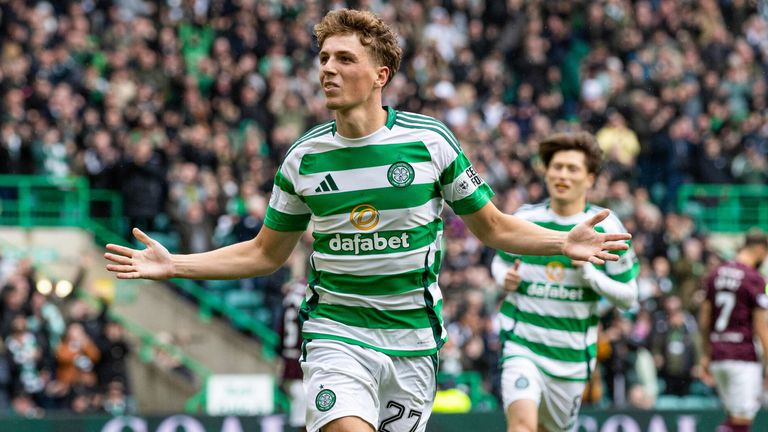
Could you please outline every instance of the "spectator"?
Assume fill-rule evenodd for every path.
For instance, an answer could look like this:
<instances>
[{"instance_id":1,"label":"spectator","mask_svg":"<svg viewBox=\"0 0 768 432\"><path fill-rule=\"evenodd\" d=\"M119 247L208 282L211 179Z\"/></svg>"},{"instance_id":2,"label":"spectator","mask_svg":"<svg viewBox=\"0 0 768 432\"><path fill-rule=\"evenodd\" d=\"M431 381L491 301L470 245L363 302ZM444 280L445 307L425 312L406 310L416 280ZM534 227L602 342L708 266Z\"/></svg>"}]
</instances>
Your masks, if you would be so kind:
<instances>
[{"instance_id":1,"label":"spectator","mask_svg":"<svg viewBox=\"0 0 768 432\"><path fill-rule=\"evenodd\" d=\"M700 341L695 320L691 314L683 310L680 299L675 296L669 296L664 303L666 318L657 325L652 343L652 350L660 376L664 378L666 386L663 390L664 394L683 396L689 394L690 386L697 375L694 369L698 361L698 354L700 350Z\"/></svg>"},{"instance_id":2,"label":"spectator","mask_svg":"<svg viewBox=\"0 0 768 432\"><path fill-rule=\"evenodd\" d=\"M94 387L96 383L95 364L99 361L101 354L96 345L88 335L81 324L76 322L71 322L67 327L64 337L56 353L56 357L58 365L56 375L58 381L65 386L71 389L76 385L80 385L88 387Z\"/></svg>"},{"instance_id":3,"label":"spectator","mask_svg":"<svg viewBox=\"0 0 768 432\"><path fill-rule=\"evenodd\" d=\"M609 344L611 355L602 363L604 376L606 377L606 395L612 402L613 406L622 407L627 405L630 390L634 383L634 366L637 346L636 342L631 340L632 322L618 313L613 313L611 323L605 327L603 335Z\"/></svg>"},{"instance_id":4,"label":"spectator","mask_svg":"<svg viewBox=\"0 0 768 432\"><path fill-rule=\"evenodd\" d=\"M117 416L128 415L136 413L137 408L134 402L126 393L123 381L108 381L106 395L101 403L103 411L112 416Z\"/></svg>"},{"instance_id":5,"label":"spectator","mask_svg":"<svg viewBox=\"0 0 768 432\"><path fill-rule=\"evenodd\" d=\"M39 399L46 384L40 370L40 365L43 353L36 335L28 330L26 318L22 315L18 315L11 321L10 334L5 340L5 345L11 360L11 370L13 378L13 390L14 398L18 396L23 395Z\"/></svg>"},{"instance_id":6,"label":"spectator","mask_svg":"<svg viewBox=\"0 0 768 432\"><path fill-rule=\"evenodd\" d=\"M109 320L104 323L103 335L98 341L98 345L101 356L95 367L99 384L106 388L108 395L110 391L109 386L113 384L119 384L120 392L125 395L130 395L131 391L128 370L128 357L131 352L131 348L125 338L124 329L120 324L114 321Z\"/></svg>"},{"instance_id":7,"label":"spectator","mask_svg":"<svg viewBox=\"0 0 768 432\"><path fill-rule=\"evenodd\" d=\"M97 313L90 304L83 299L74 299L70 304L68 316L71 322L76 322L80 324L88 336L92 340L100 340L103 330L102 326L104 322L107 311L106 303L103 300L101 305L102 309Z\"/></svg>"},{"instance_id":8,"label":"spectator","mask_svg":"<svg viewBox=\"0 0 768 432\"><path fill-rule=\"evenodd\" d=\"M0 334L6 336L12 332L12 322L18 316L26 316L26 306L27 299L30 293L29 281L20 275L16 274L11 277L8 283L3 289L1 293L2 303L0 306Z\"/></svg>"},{"instance_id":9,"label":"spectator","mask_svg":"<svg viewBox=\"0 0 768 432\"><path fill-rule=\"evenodd\" d=\"M612 110L608 112L608 122L596 133L596 138L601 148L605 152L607 160L616 161L625 169L629 169L636 164L634 160L640 150L640 146L635 133L626 126L626 122L623 115L618 110Z\"/></svg>"},{"instance_id":10,"label":"spectator","mask_svg":"<svg viewBox=\"0 0 768 432\"><path fill-rule=\"evenodd\" d=\"M166 168L163 152L154 150L148 139L140 139L139 141L130 145L121 163L121 184L124 200L124 209L130 226L137 226L150 231L155 228L154 217L163 211L163 204L165 184L165 172Z\"/></svg>"},{"instance_id":11,"label":"spectator","mask_svg":"<svg viewBox=\"0 0 768 432\"><path fill-rule=\"evenodd\" d=\"M42 294L36 290L31 293L30 305L31 313L27 318L27 326L30 331L37 335L40 343L43 354L41 362L44 366L46 370L51 371L55 370L55 364L51 360L58 348L65 329L65 323L62 315L58 307Z\"/></svg>"}]
</instances>

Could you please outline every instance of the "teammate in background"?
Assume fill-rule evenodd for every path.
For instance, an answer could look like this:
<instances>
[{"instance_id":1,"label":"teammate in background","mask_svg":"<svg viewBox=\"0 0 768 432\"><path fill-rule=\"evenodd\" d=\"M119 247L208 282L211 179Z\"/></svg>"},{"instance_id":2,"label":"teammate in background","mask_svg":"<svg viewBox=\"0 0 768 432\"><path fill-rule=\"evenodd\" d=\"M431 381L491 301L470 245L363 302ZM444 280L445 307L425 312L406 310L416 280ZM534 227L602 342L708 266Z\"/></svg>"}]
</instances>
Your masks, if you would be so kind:
<instances>
[{"instance_id":1,"label":"teammate in background","mask_svg":"<svg viewBox=\"0 0 768 432\"><path fill-rule=\"evenodd\" d=\"M619 251L619 261L601 264L576 260L560 254L542 257L523 254L516 255L499 251L492 264L492 275L508 294L500 309L502 353L502 396L509 432L545 430L551 432L569 431L573 429L581 402L581 395L595 368L598 327L598 302L602 296L620 308L628 308L635 303L637 296L636 277L639 271L639 265L633 250ZM543 203L521 207L514 215L538 225L560 231L566 231L606 211L587 202L587 192L593 185L602 160L602 152L594 137L585 132L555 134L540 143L539 155L545 166L545 182L550 198ZM614 215L598 223L594 230L600 232L625 233L626 229Z\"/></svg>"},{"instance_id":2,"label":"teammate in background","mask_svg":"<svg viewBox=\"0 0 768 432\"><path fill-rule=\"evenodd\" d=\"M441 319L442 295L436 281L441 262L442 208L447 202L481 241L493 248L529 255L564 255L598 264L619 258L609 251L627 249L628 233L602 234L593 229L610 214L599 211L569 232L550 230L500 212L491 202L492 191L474 170L452 133L437 119L382 106L382 90L400 66L401 51L395 32L371 12L342 9L329 12L315 28L319 49L319 78L328 108L335 112L335 119L307 131L289 150L277 173L263 228L254 239L202 254L174 255L138 229L133 233L147 248L141 251L110 244L104 257L113 262L106 266L120 278L148 278L231 279L266 275L281 267L311 220L314 240L309 281L301 312L303 344L302 366L307 397L307 429L312 432L425 431L436 389L437 352L448 336Z\"/></svg>"},{"instance_id":3,"label":"teammate in background","mask_svg":"<svg viewBox=\"0 0 768 432\"><path fill-rule=\"evenodd\" d=\"M728 414L726 420L718 427L717 432L749 432L753 420L760 407L760 396L763 389L763 366L759 360L754 345L754 335L758 338L762 347L764 362L768 347L768 297L766 293L766 281L757 270L768 256L768 236L761 232L749 232L742 247L738 252L734 260L718 266L708 277L706 284L706 299L700 308L699 323L703 336L703 353L699 362L704 378L713 378L720 398Z\"/></svg>"}]
</instances>

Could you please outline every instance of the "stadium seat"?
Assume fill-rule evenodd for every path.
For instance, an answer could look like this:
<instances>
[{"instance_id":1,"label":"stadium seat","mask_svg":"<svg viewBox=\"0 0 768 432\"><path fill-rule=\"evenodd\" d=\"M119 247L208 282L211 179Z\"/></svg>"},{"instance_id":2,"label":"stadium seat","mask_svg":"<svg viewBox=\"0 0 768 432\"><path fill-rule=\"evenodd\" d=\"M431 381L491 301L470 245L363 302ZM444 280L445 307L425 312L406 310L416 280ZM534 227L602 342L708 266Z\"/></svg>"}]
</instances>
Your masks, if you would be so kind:
<instances>
[{"instance_id":1,"label":"stadium seat","mask_svg":"<svg viewBox=\"0 0 768 432\"><path fill-rule=\"evenodd\" d=\"M716 391L699 380L694 380L691 386L690 391L691 395L695 396L706 397L711 397L716 396Z\"/></svg>"},{"instance_id":2,"label":"stadium seat","mask_svg":"<svg viewBox=\"0 0 768 432\"><path fill-rule=\"evenodd\" d=\"M255 312L257 308L263 304L264 296L262 292L256 291L233 290L225 293L225 302L233 307L250 312Z\"/></svg>"},{"instance_id":3,"label":"stadium seat","mask_svg":"<svg viewBox=\"0 0 768 432\"><path fill-rule=\"evenodd\" d=\"M268 307L263 306L256 308L252 317L256 320L261 322L266 325L270 325L272 322L272 311Z\"/></svg>"},{"instance_id":4,"label":"stadium seat","mask_svg":"<svg viewBox=\"0 0 768 432\"><path fill-rule=\"evenodd\" d=\"M170 218L164 213L160 213L153 219L155 230L157 231L166 232L172 230L170 223Z\"/></svg>"},{"instance_id":5,"label":"stadium seat","mask_svg":"<svg viewBox=\"0 0 768 432\"><path fill-rule=\"evenodd\" d=\"M209 280L204 282L204 286L209 292L217 294L222 295L228 291L239 290L239 281L235 280Z\"/></svg>"},{"instance_id":6,"label":"stadium seat","mask_svg":"<svg viewBox=\"0 0 768 432\"><path fill-rule=\"evenodd\" d=\"M719 400L715 397L690 395L682 398L681 399L682 404L680 408L683 409L699 410L708 409L717 409L720 405Z\"/></svg>"},{"instance_id":7,"label":"stadium seat","mask_svg":"<svg viewBox=\"0 0 768 432\"><path fill-rule=\"evenodd\" d=\"M680 397L672 395L659 395L656 400L655 408L659 410L670 409L680 409L681 405L683 404Z\"/></svg>"},{"instance_id":8,"label":"stadium seat","mask_svg":"<svg viewBox=\"0 0 768 432\"><path fill-rule=\"evenodd\" d=\"M178 233L172 232L169 233L156 231L148 232L146 234L163 245L172 253L176 253L179 251L179 247L180 241ZM134 247L136 247L140 249L144 249L144 245L134 237L133 242Z\"/></svg>"}]
</instances>

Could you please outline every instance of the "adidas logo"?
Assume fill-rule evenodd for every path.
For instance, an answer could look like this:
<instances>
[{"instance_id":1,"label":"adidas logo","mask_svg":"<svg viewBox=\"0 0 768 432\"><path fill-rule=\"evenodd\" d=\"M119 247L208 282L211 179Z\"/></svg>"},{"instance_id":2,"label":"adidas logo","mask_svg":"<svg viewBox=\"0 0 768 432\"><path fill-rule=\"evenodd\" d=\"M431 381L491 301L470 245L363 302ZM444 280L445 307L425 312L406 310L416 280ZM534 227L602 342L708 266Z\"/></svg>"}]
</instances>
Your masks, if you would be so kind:
<instances>
[{"instance_id":1,"label":"adidas logo","mask_svg":"<svg viewBox=\"0 0 768 432\"><path fill-rule=\"evenodd\" d=\"M315 192L319 192L340 191L337 185L330 174L326 174L325 178L315 190Z\"/></svg>"}]
</instances>

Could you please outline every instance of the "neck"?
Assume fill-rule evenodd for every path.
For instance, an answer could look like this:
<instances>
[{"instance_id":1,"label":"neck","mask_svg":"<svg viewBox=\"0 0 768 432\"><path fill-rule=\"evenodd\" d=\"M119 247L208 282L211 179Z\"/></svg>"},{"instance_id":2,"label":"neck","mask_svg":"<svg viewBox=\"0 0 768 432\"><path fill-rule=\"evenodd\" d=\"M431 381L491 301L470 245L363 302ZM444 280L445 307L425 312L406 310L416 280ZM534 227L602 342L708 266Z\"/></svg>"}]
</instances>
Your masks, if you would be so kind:
<instances>
[{"instance_id":1,"label":"neck","mask_svg":"<svg viewBox=\"0 0 768 432\"><path fill-rule=\"evenodd\" d=\"M574 201L562 201L551 199L550 202L550 207L554 213L560 216L564 216L565 217L574 215L583 212L586 208L586 198L580 200Z\"/></svg>"},{"instance_id":2,"label":"neck","mask_svg":"<svg viewBox=\"0 0 768 432\"><path fill-rule=\"evenodd\" d=\"M378 130L386 124L387 116L387 111L383 109L380 103L374 104L368 104L371 106L362 106L347 110L339 110L335 112L337 130L340 135L346 138L358 138L367 136Z\"/></svg>"},{"instance_id":3,"label":"neck","mask_svg":"<svg viewBox=\"0 0 768 432\"><path fill-rule=\"evenodd\" d=\"M744 265L752 268L756 268L758 264L757 259L748 249L743 249L739 251L735 258L735 261Z\"/></svg>"}]
</instances>

